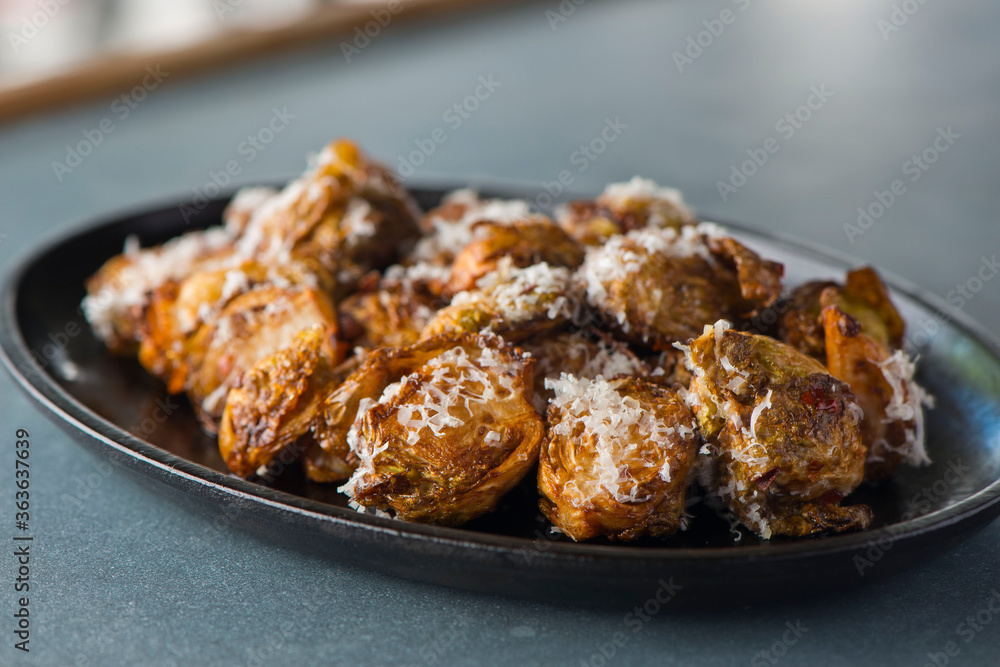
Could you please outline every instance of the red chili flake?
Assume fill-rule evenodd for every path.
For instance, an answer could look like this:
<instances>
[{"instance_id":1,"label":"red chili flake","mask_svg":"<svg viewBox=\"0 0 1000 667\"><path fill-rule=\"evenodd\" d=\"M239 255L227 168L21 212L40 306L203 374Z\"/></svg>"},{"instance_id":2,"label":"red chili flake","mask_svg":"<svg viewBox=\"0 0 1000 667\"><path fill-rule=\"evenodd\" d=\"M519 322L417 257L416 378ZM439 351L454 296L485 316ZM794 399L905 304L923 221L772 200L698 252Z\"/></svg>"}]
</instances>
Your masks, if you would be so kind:
<instances>
[{"instance_id":1,"label":"red chili flake","mask_svg":"<svg viewBox=\"0 0 1000 667\"><path fill-rule=\"evenodd\" d=\"M766 490L778 475L780 471L779 467L775 467L758 477L754 482L761 490Z\"/></svg>"},{"instance_id":2,"label":"red chili flake","mask_svg":"<svg viewBox=\"0 0 1000 667\"><path fill-rule=\"evenodd\" d=\"M821 505L830 505L837 504L844 498L844 494L835 489L831 489L823 494L817 499L817 503Z\"/></svg>"},{"instance_id":3,"label":"red chili flake","mask_svg":"<svg viewBox=\"0 0 1000 667\"><path fill-rule=\"evenodd\" d=\"M364 329L360 323L351 314L342 312L338 318L338 325L339 331L342 337L347 340L353 340L359 337L364 333Z\"/></svg>"},{"instance_id":4,"label":"red chili flake","mask_svg":"<svg viewBox=\"0 0 1000 667\"><path fill-rule=\"evenodd\" d=\"M368 293L375 292L378 288L381 279L381 275L377 271L373 271L366 274L359 280L358 287L358 292Z\"/></svg>"},{"instance_id":5,"label":"red chili flake","mask_svg":"<svg viewBox=\"0 0 1000 667\"><path fill-rule=\"evenodd\" d=\"M842 312L842 316L836 321L841 334L847 337L855 337L860 334L861 330L860 323L855 318Z\"/></svg>"},{"instance_id":6,"label":"red chili flake","mask_svg":"<svg viewBox=\"0 0 1000 667\"><path fill-rule=\"evenodd\" d=\"M628 211L619 217L621 227L623 234L633 230L641 228L645 226L644 221L634 211ZM607 216L613 218L613 216Z\"/></svg>"},{"instance_id":7,"label":"red chili flake","mask_svg":"<svg viewBox=\"0 0 1000 667\"><path fill-rule=\"evenodd\" d=\"M818 386L813 386L803 393L800 398L801 402L821 412L831 412L838 416L841 411L841 407L835 396L828 393Z\"/></svg>"},{"instance_id":8,"label":"red chili flake","mask_svg":"<svg viewBox=\"0 0 1000 667\"><path fill-rule=\"evenodd\" d=\"M811 460L807 466L806 470L808 478L812 481L818 480L818 476L824 465L823 463L817 460Z\"/></svg>"}]
</instances>

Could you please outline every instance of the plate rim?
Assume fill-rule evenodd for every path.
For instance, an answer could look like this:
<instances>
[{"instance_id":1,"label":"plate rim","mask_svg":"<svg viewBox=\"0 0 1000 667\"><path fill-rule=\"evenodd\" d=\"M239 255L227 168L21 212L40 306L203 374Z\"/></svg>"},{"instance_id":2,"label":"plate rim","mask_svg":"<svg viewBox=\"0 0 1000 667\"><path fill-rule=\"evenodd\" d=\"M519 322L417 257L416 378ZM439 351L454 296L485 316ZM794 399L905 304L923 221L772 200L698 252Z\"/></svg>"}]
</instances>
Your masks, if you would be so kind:
<instances>
[{"instance_id":1,"label":"plate rim","mask_svg":"<svg viewBox=\"0 0 1000 667\"><path fill-rule=\"evenodd\" d=\"M866 531L758 544L711 547L628 546L548 541L543 552L532 548L538 540L458 528L405 522L364 514L250 482L182 458L141 439L89 409L68 393L31 355L17 318L18 296L26 273L48 254L82 236L135 219L168 212L187 200L180 198L159 197L146 204L115 210L54 230L54 234L32 245L4 274L0 296L0 359L19 387L43 409L44 415L62 427L69 426L130 460L139 468L158 469L157 481L177 488L180 480L238 499L261 503L277 511L290 512L298 519L426 542L443 542L455 547L518 555L529 549L535 557L553 555L572 560L674 563L704 561L733 563L763 560L770 562L814 556L823 557L854 550L888 536L894 544L963 522L1000 505L1000 478L961 501L925 515ZM933 312L948 316L948 321L1000 361L1000 339L968 314L955 309L941 297L889 271L877 269L889 288ZM749 224L713 219L717 224L776 242L801 254L848 267L867 264L848 253L791 234L762 229ZM475 185L492 196L523 197L527 182L477 176ZM453 177L429 177L404 184L408 191L444 193L463 186ZM236 186L209 200L209 205L227 202L242 186ZM588 195L564 193L557 201Z\"/></svg>"}]
</instances>

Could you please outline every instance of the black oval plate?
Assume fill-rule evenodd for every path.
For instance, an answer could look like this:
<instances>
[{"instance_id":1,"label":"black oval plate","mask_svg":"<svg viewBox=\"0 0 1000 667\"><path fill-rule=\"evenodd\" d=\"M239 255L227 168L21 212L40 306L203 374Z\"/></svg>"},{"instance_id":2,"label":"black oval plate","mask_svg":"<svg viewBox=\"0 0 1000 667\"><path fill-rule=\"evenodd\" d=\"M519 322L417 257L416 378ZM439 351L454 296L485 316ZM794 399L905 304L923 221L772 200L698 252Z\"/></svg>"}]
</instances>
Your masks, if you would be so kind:
<instances>
[{"instance_id":1,"label":"black oval plate","mask_svg":"<svg viewBox=\"0 0 1000 667\"><path fill-rule=\"evenodd\" d=\"M93 335L78 308L84 293L84 282L107 258L121 252L126 235L136 234L144 246L161 243L185 231L217 224L228 197L210 202L194 216L178 204L90 225L44 246L8 275L1 299L0 343L4 362L24 390L74 438L172 491L171 495L225 521L298 548L321 552L335 559L421 581L498 594L591 605L632 604L678 593L672 607L720 607L809 595L868 582L950 548L994 519L1000 510L1000 347L981 327L914 286L890 279L897 304L909 323L910 337L920 354L919 379L937 399L937 408L927 413L928 449L934 464L921 468L902 467L889 483L859 489L848 501L872 504L877 521L869 531L829 537L762 541L744 531L732 533L726 523L696 504L690 529L670 538L627 546L604 543L577 544L549 534L537 510L537 493L531 479L507 496L498 511L458 529L414 524L357 514L331 486L309 483L293 464L270 487L229 476L212 438L201 431L185 398L167 396L161 383L145 373L135 360L111 356ZM766 257L784 262L789 284L820 278L841 278L851 259L737 225L726 226ZM434 206L446 188L413 189L422 207ZM508 188L490 196L525 196Z\"/></svg>"}]
</instances>

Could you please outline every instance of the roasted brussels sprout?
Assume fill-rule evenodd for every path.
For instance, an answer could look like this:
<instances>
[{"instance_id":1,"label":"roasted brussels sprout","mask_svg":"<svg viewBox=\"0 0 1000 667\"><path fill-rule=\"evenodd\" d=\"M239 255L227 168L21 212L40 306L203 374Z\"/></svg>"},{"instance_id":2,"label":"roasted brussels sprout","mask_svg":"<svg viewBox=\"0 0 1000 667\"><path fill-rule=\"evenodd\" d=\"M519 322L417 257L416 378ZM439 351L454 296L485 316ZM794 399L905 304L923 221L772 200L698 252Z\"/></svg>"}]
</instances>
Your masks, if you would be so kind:
<instances>
[{"instance_id":1,"label":"roasted brussels sprout","mask_svg":"<svg viewBox=\"0 0 1000 667\"><path fill-rule=\"evenodd\" d=\"M357 506L389 512L404 520L458 525L493 509L501 496L519 482L536 464L544 427L531 402L532 361L498 337L465 335L439 337L405 350L375 350L360 370L345 382L340 398L330 398L344 406L337 415L355 414L347 439L359 466L349 481L341 488Z\"/></svg>"},{"instance_id":2,"label":"roasted brussels sprout","mask_svg":"<svg viewBox=\"0 0 1000 667\"><path fill-rule=\"evenodd\" d=\"M565 231L581 243L588 245L600 245L612 236L647 227L678 229L682 226L696 224L697 219L684 203L680 191L670 188L664 188L649 180L636 177L626 183L610 184L596 200L578 200L561 207L557 213L558 221Z\"/></svg>"},{"instance_id":3,"label":"roasted brussels sprout","mask_svg":"<svg viewBox=\"0 0 1000 667\"><path fill-rule=\"evenodd\" d=\"M327 384L328 389L319 413L311 425L311 432L304 437L304 452L302 461L305 473L310 480L323 483L340 482L350 477L356 466L354 460L348 461L349 450L346 444L346 436L342 437L342 446L330 446L332 437L329 423L329 401L343 384L364 364L370 353L368 349L356 347L353 354L334 368L332 372L333 381ZM326 442L329 449L324 449L320 442Z\"/></svg>"},{"instance_id":4,"label":"roasted brussels sprout","mask_svg":"<svg viewBox=\"0 0 1000 667\"><path fill-rule=\"evenodd\" d=\"M721 228L707 223L675 229L646 228L613 237L603 246L589 250L579 274L585 286L587 302L603 316L630 342L658 350L669 349L672 343L698 336L703 326L722 318L734 319L751 316L756 309L770 305L780 296L781 265L763 260L734 240L723 237Z\"/></svg>"},{"instance_id":5,"label":"roasted brussels sprout","mask_svg":"<svg viewBox=\"0 0 1000 667\"><path fill-rule=\"evenodd\" d=\"M674 533L681 525L691 468L699 446L694 417L675 391L632 377L584 380L565 374L559 379L546 382L555 392L548 413L548 436L541 449L538 474L541 511L558 529L578 541L603 535L613 540L630 541L644 535L660 537Z\"/></svg>"},{"instance_id":6,"label":"roasted brussels sprout","mask_svg":"<svg viewBox=\"0 0 1000 667\"><path fill-rule=\"evenodd\" d=\"M248 260L231 268L197 272L179 281L171 280L152 291L140 323L138 360L149 372L165 381L170 392L180 392L186 387L189 374L193 371L191 345L201 327L210 325L228 303L238 296L261 286L280 285L287 287L318 287L324 291L332 285L332 279L313 261L290 262L280 266L268 266Z\"/></svg>"},{"instance_id":7,"label":"roasted brussels sprout","mask_svg":"<svg viewBox=\"0 0 1000 667\"><path fill-rule=\"evenodd\" d=\"M406 284L396 284L380 287L375 292L357 292L339 304L338 313L341 338L353 345L368 348L391 347L405 347L418 342L421 333L441 305L437 299Z\"/></svg>"},{"instance_id":8,"label":"roasted brussels sprout","mask_svg":"<svg viewBox=\"0 0 1000 667\"><path fill-rule=\"evenodd\" d=\"M482 200L473 190L463 189L449 193L437 208L431 210L421 219L420 227L425 234L406 258L404 264L426 263L432 265L450 267L459 253L474 240L474 228L480 223L486 222L499 225L509 225L520 221L545 220L544 216L532 213L527 203L520 200Z\"/></svg>"},{"instance_id":9,"label":"roasted brussels sprout","mask_svg":"<svg viewBox=\"0 0 1000 667\"><path fill-rule=\"evenodd\" d=\"M890 299L888 290L874 270L868 267L848 271L845 286L829 281L816 281L803 284L793 291L787 308L780 318L779 334L781 339L803 352L824 362L826 358L826 346L824 340L824 319L821 312L827 307L835 306L858 322L862 332L884 347L891 350L902 348L905 326L902 318Z\"/></svg>"},{"instance_id":10,"label":"roasted brussels sprout","mask_svg":"<svg viewBox=\"0 0 1000 667\"><path fill-rule=\"evenodd\" d=\"M903 460L915 466L930 462L924 447L924 425L923 406L933 407L933 400L914 380L915 365L901 349L891 353L885 345L866 333L857 320L835 306L827 306L821 315L824 326L827 364L831 374L849 384L864 412L861 428L862 438L866 447L865 478L870 481L879 481L889 476Z\"/></svg>"},{"instance_id":11,"label":"roasted brussels sprout","mask_svg":"<svg viewBox=\"0 0 1000 667\"><path fill-rule=\"evenodd\" d=\"M359 279L369 271L386 267L399 256L406 242L415 240L419 232L417 220L418 210L406 191L385 168L368 160L351 141L339 140L327 146L306 173L260 207L246 224L238 242L238 251L244 257L270 264L296 259L315 259L337 279L336 297L345 296L353 290Z\"/></svg>"},{"instance_id":12,"label":"roasted brussels sprout","mask_svg":"<svg viewBox=\"0 0 1000 667\"><path fill-rule=\"evenodd\" d=\"M873 519L868 506L839 504L863 480L883 480L901 463L925 463L923 410L932 400L914 381L914 365L901 350L905 325L877 274L867 267L849 272L845 281L802 284L778 309L783 267L756 254L716 225L699 222L676 191L640 178L608 186L599 197L561 206L554 222L522 200L485 200L469 189L452 192L422 218L412 198L387 169L370 161L348 140L328 144L303 175L282 189L246 188L233 197L216 228L191 232L158 247L141 249L134 236L87 281L83 312L109 350L132 354L173 393L186 392L205 430L218 433L220 454L234 474L268 483L277 465L299 461L309 481L338 484L356 510L456 526L493 509L537 464L541 511L574 541L601 537L618 542L669 535L684 524L685 494L694 476L727 514L764 538L864 529ZM727 321L754 326L785 341L731 330Z\"/></svg>"},{"instance_id":13,"label":"roasted brussels sprout","mask_svg":"<svg viewBox=\"0 0 1000 667\"><path fill-rule=\"evenodd\" d=\"M299 333L316 325L321 326L329 338L335 337L337 331L334 309L328 296L311 288L284 288L265 286L240 295L230 301L210 325L202 326L192 338L185 352L189 372L185 387L204 426L213 432L217 429L229 390L245 371L249 370L257 363L291 346Z\"/></svg>"},{"instance_id":14,"label":"roasted brussels sprout","mask_svg":"<svg viewBox=\"0 0 1000 667\"><path fill-rule=\"evenodd\" d=\"M452 264L449 280L444 292L447 297L463 291L474 289L479 279L497 269L502 258L509 258L512 265L521 269L544 262L551 266L562 266L574 269L582 263L584 255L582 247L553 222L545 218L535 218L526 220L516 220L509 223L479 222L473 228L473 240L460 251Z\"/></svg>"},{"instance_id":15,"label":"roasted brussels sprout","mask_svg":"<svg viewBox=\"0 0 1000 667\"><path fill-rule=\"evenodd\" d=\"M95 332L114 353L131 354L137 351L144 313L152 293L158 288L172 281L180 281L197 272L214 270L232 262L234 237L218 226L210 230L190 232L157 247L140 249L137 237L129 236L123 253L108 260L86 283L88 294L81 303L84 314Z\"/></svg>"},{"instance_id":16,"label":"roasted brussels sprout","mask_svg":"<svg viewBox=\"0 0 1000 667\"><path fill-rule=\"evenodd\" d=\"M223 213L223 222L226 229L235 236L241 235L250 221L257 212L269 204L280 192L272 187L244 187L237 192L227 206Z\"/></svg>"},{"instance_id":17,"label":"roasted brussels sprout","mask_svg":"<svg viewBox=\"0 0 1000 667\"><path fill-rule=\"evenodd\" d=\"M612 339L595 336L595 340L575 332L562 332L551 336L536 337L523 344L523 349L537 360L534 369L534 405L541 414L545 414L549 401L554 395L553 391L546 387L547 380L559 380L563 372L582 380L600 377L610 379L623 375L647 376L653 371L622 343Z\"/></svg>"},{"instance_id":18,"label":"roasted brussels sprout","mask_svg":"<svg viewBox=\"0 0 1000 667\"><path fill-rule=\"evenodd\" d=\"M867 528L873 518L869 507L862 505L843 507L838 503L861 483L864 471L865 450L860 431L862 410L848 386L828 373L816 360L779 341L762 336L729 330L728 323L719 321L684 349L694 377L687 398L707 442L701 482L720 497L743 524L767 540L774 535L800 536Z\"/></svg>"},{"instance_id":19,"label":"roasted brussels sprout","mask_svg":"<svg viewBox=\"0 0 1000 667\"><path fill-rule=\"evenodd\" d=\"M516 342L557 328L567 323L577 312L579 304L568 269L561 267L552 267L543 263L524 268L514 268L508 258L504 258L495 271L481 278L475 290L459 293L452 300L450 305L438 311L421 334L422 341L447 332L466 332L475 333L487 330Z\"/></svg>"},{"instance_id":20,"label":"roasted brussels sprout","mask_svg":"<svg viewBox=\"0 0 1000 667\"><path fill-rule=\"evenodd\" d=\"M219 446L221 455L232 472L243 477L249 476L312 429L326 396L338 382L331 365L335 352L327 330L317 325L304 330L297 335L290 346L259 362L238 378L228 394L219 432Z\"/></svg>"}]
</instances>

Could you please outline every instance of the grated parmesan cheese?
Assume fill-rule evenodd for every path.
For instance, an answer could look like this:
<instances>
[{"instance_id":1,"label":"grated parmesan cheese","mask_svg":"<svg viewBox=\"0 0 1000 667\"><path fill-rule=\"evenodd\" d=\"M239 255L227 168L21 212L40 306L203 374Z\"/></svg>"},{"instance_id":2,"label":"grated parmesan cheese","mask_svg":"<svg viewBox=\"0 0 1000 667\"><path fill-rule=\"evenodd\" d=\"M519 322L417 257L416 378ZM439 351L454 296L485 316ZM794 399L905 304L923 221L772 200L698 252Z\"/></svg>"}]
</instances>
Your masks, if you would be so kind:
<instances>
[{"instance_id":1,"label":"grated parmesan cheese","mask_svg":"<svg viewBox=\"0 0 1000 667\"><path fill-rule=\"evenodd\" d=\"M572 296L570 271L564 267L553 267L544 262L524 268L513 267L511 257L504 257L499 263L497 269L478 279L476 289L457 293L450 304L454 306L474 305L481 302L484 296L492 301L503 320L509 324L520 324L534 319L543 314L550 319L572 318L578 310L578 301Z\"/></svg>"},{"instance_id":2,"label":"grated parmesan cheese","mask_svg":"<svg viewBox=\"0 0 1000 667\"><path fill-rule=\"evenodd\" d=\"M375 236L377 230L374 218L374 211L367 200L356 197L350 200L341 224L346 231L345 241L350 245L355 245L361 241Z\"/></svg>"},{"instance_id":3,"label":"grated parmesan cheese","mask_svg":"<svg viewBox=\"0 0 1000 667\"><path fill-rule=\"evenodd\" d=\"M621 207L632 201L662 200L686 212L693 217L683 200L682 194L678 189L660 186L652 180L640 177L635 175L629 182L613 183L606 186L601 196L601 200L617 207Z\"/></svg>"},{"instance_id":4,"label":"grated parmesan cheese","mask_svg":"<svg viewBox=\"0 0 1000 667\"><path fill-rule=\"evenodd\" d=\"M499 365L496 349L483 347L479 356L474 360L463 347L455 347L430 360L417 371L387 386L377 401L367 398L360 400L358 412L347 437L348 446L357 456L360 463L353 475L339 490L353 498L358 486L375 474L375 457L388 448L388 440L377 446L362 436L361 423L368 411L376 405L392 403L408 385L419 383L418 392L419 402L397 405L396 418L399 425L407 430L407 444L414 445L427 436L442 438L448 437L450 430L463 426L473 405L482 405L507 398L514 390L514 378L523 368L523 362L516 362L511 373L489 373L483 369ZM501 447L503 441L500 433L489 431L483 441L491 447Z\"/></svg>"},{"instance_id":5,"label":"grated parmesan cheese","mask_svg":"<svg viewBox=\"0 0 1000 667\"><path fill-rule=\"evenodd\" d=\"M931 463L925 447L925 429L923 407L933 408L935 399L914 381L915 364L902 350L898 350L886 360L877 364L883 376L892 389L892 396L885 410L887 418L892 421L913 422L914 428L905 430L906 439L904 455L907 462L914 467Z\"/></svg>"},{"instance_id":6,"label":"grated parmesan cheese","mask_svg":"<svg viewBox=\"0 0 1000 667\"><path fill-rule=\"evenodd\" d=\"M641 489L629 473L629 461L635 461L642 443L653 442L668 448L676 446L679 435L678 430L664 423L632 397L623 396L604 378L582 379L563 372L559 379L546 378L545 386L556 393L551 403L567 415L551 429L554 435L571 438L578 424L583 426L585 438L592 439L594 456L591 470L578 470L572 481L564 485L564 491L575 508L590 503L603 491L620 503L641 503L649 499L650 495L641 495ZM658 474L665 482L670 480L669 459L662 464Z\"/></svg>"},{"instance_id":7,"label":"grated parmesan cheese","mask_svg":"<svg viewBox=\"0 0 1000 667\"><path fill-rule=\"evenodd\" d=\"M603 246L588 247L583 264L577 272L585 286L588 301L598 306L604 305L608 297L608 287L612 282L631 280L635 274L642 272L652 257L657 255L678 258L698 256L713 264L715 260L707 242L708 238L724 235L725 229L710 223L701 223L696 226L686 226L679 229L650 227L634 230L623 235L612 236ZM626 326L624 311L618 313L619 323Z\"/></svg>"},{"instance_id":8,"label":"grated parmesan cheese","mask_svg":"<svg viewBox=\"0 0 1000 667\"><path fill-rule=\"evenodd\" d=\"M129 310L145 304L148 293L169 281L184 278L191 274L196 266L203 270L209 270L216 267L199 265L209 256L225 249L232 243L233 237L221 226L202 231L189 232L158 247L141 251L137 237L130 236L126 239L124 253L129 262L117 271L110 283L84 298L82 304L84 314L98 335L107 342L113 339L115 322L125 317ZM225 263L226 259L220 259L219 264Z\"/></svg>"},{"instance_id":9,"label":"grated parmesan cheese","mask_svg":"<svg viewBox=\"0 0 1000 667\"><path fill-rule=\"evenodd\" d=\"M431 226L432 232L417 243L411 256L418 261L431 261L444 255L455 256L474 239L474 228L477 223L487 221L503 224L510 224L517 221L531 219L539 216L531 212L528 202L521 200L480 200L474 191L467 189L453 191L442 200L442 205L457 204L464 206L465 210L458 220L451 220L431 212L424 221Z\"/></svg>"}]
</instances>

